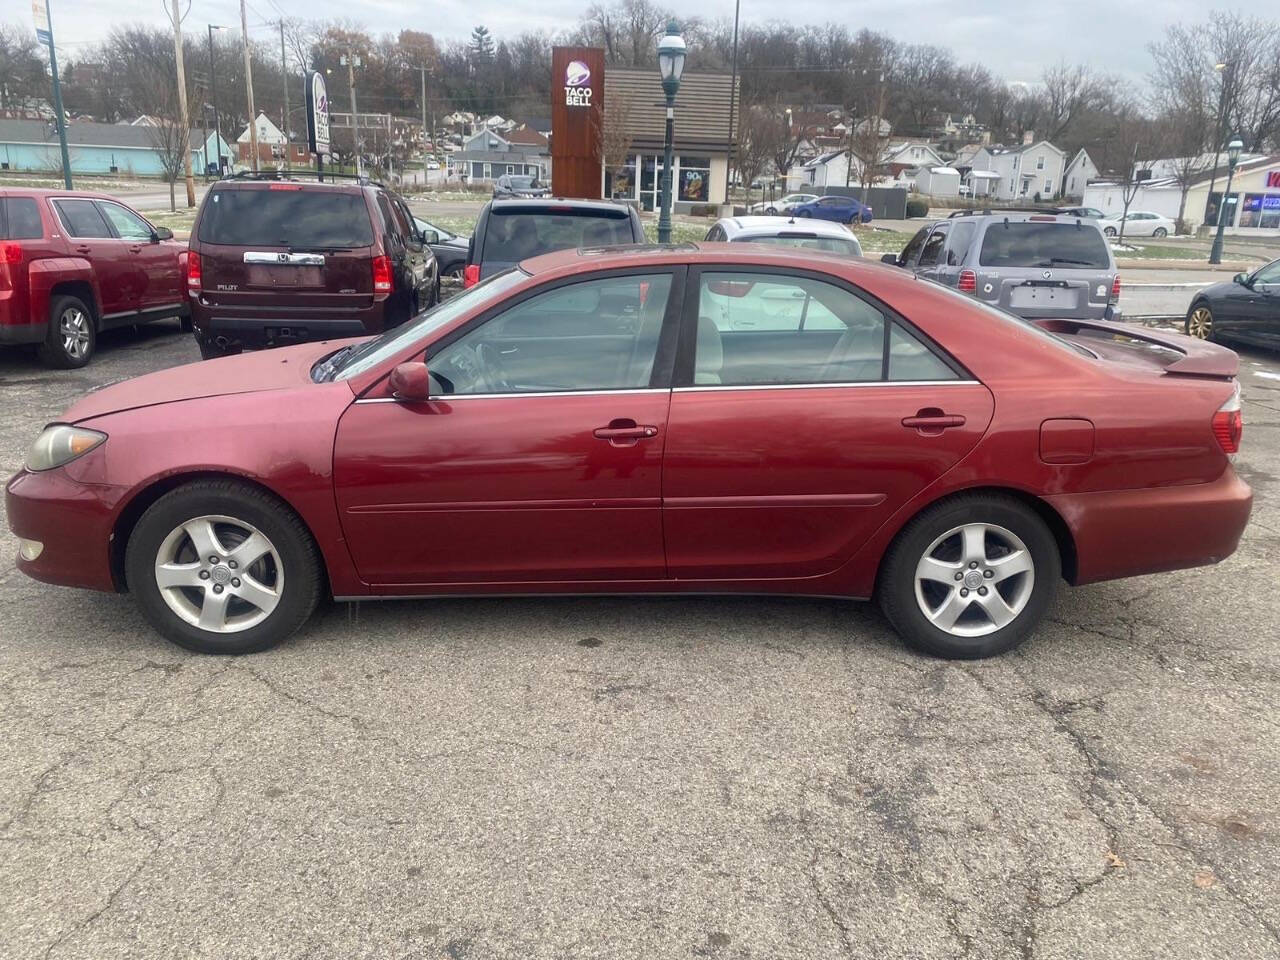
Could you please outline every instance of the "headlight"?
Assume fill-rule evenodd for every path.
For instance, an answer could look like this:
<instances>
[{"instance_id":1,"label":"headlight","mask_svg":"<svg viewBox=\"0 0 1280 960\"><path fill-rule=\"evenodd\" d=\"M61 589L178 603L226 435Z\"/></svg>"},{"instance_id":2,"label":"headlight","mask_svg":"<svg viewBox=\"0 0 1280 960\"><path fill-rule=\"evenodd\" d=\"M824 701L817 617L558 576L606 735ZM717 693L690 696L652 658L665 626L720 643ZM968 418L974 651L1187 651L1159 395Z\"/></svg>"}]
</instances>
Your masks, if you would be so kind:
<instances>
[{"instance_id":1,"label":"headlight","mask_svg":"<svg viewBox=\"0 0 1280 960\"><path fill-rule=\"evenodd\" d=\"M66 425L53 425L46 428L31 446L26 458L26 468L31 471L42 471L61 466L91 451L107 439L107 435L97 431Z\"/></svg>"}]
</instances>

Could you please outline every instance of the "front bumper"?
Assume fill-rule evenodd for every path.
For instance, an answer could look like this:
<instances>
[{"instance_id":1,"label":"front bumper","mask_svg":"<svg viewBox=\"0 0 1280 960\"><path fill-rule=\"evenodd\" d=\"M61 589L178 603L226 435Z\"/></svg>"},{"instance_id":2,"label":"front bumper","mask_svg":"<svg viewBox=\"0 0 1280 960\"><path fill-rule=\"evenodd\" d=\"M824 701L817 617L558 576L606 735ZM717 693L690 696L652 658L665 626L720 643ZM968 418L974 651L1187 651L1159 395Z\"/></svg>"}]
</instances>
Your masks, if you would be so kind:
<instances>
[{"instance_id":1,"label":"front bumper","mask_svg":"<svg viewBox=\"0 0 1280 960\"><path fill-rule=\"evenodd\" d=\"M1236 550L1251 513L1252 491L1230 466L1213 482L1166 487L1045 496L1045 500L1061 514L1074 536L1077 560L1075 585L1218 563Z\"/></svg>"},{"instance_id":2,"label":"front bumper","mask_svg":"<svg viewBox=\"0 0 1280 960\"><path fill-rule=\"evenodd\" d=\"M47 331L47 321L38 323L18 324L0 324L0 345L14 345L40 343L45 340Z\"/></svg>"},{"instance_id":3,"label":"front bumper","mask_svg":"<svg viewBox=\"0 0 1280 960\"><path fill-rule=\"evenodd\" d=\"M21 470L8 481L5 490L5 505L9 529L19 538L38 542L44 545L36 558L27 560L20 553L15 563L20 571L37 580L54 584L106 591L116 590L111 568L111 540L116 504L122 491L112 487L73 480L63 467L37 473Z\"/></svg>"}]
</instances>

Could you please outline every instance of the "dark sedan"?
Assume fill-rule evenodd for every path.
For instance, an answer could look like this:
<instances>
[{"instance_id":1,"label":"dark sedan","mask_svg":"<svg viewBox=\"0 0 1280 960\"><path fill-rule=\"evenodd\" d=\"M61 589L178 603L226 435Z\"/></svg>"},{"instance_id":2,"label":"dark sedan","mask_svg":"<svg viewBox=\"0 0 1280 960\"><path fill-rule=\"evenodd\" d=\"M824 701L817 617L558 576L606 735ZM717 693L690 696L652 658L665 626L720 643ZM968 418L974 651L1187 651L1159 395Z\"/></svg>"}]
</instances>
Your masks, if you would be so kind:
<instances>
[{"instance_id":1,"label":"dark sedan","mask_svg":"<svg viewBox=\"0 0 1280 960\"><path fill-rule=\"evenodd\" d=\"M414 221L436 258L440 277L461 280L465 266L467 257L469 238L457 235L415 216Z\"/></svg>"},{"instance_id":2,"label":"dark sedan","mask_svg":"<svg viewBox=\"0 0 1280 960\"><path fill-rule=\"evenodd\" d=\"M1238 341L1265 347L1280 348L1280 260L1276 260L1249 274L1237 274L1231 281L1214 284L1197 293L1191 302L1185 323L1185 333L1201 339Z\"/></svg>"},{"instance_id":3,"label":"dark sedan","mask_svg":"<svg viewBox=\"0 0 1280 960\"><path fill-rule=\"evenodd\" d=\"M550 196L551 191L545 184L540 182L536 176L528 175L502 175L496 182L493 194L494 199L529 198L538 198Z\"/></svg>"}]
</instances>

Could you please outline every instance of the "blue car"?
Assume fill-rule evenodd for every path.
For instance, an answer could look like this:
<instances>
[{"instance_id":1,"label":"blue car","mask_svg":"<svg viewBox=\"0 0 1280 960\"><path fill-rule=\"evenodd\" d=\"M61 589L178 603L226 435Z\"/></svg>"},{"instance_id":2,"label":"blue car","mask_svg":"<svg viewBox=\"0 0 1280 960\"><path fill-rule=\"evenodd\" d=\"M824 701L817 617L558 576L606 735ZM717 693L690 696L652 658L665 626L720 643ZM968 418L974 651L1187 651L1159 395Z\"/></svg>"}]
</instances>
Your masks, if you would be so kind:
<instances>
[{"instance_id":1,"label":"blue car","mask_svg":"<svg viewBox=\"0 0 1280 960\"><path fill-rule=\"evenodd\" d=\"M825 196L793 208L791 212L793 216L828 220L849 224L870 222L873 218L872 208L853 198L841 196Z\"/></svg>"}]
</instances>

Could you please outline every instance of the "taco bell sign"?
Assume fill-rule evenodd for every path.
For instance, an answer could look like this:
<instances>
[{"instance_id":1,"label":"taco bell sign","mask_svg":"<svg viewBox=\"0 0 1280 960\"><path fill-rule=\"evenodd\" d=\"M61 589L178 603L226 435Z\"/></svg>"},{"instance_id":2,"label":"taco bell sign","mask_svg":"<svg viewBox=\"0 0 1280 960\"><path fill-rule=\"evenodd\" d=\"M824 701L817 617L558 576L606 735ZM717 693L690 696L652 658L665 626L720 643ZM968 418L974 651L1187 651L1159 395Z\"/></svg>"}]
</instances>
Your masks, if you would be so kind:
<instances>
[{"instance_id":1,"label":"taco bell sign","mask_svg":"<svg viewBox=\"0 0 1280 960\"><path fill-rule=\"evenodd\" d=\"M580 60L575 59L569 62L565 71L564 85L565 105L571 107L588 107L592 105L591 71L587 64Z\"/></svg>"}]
</instances>

